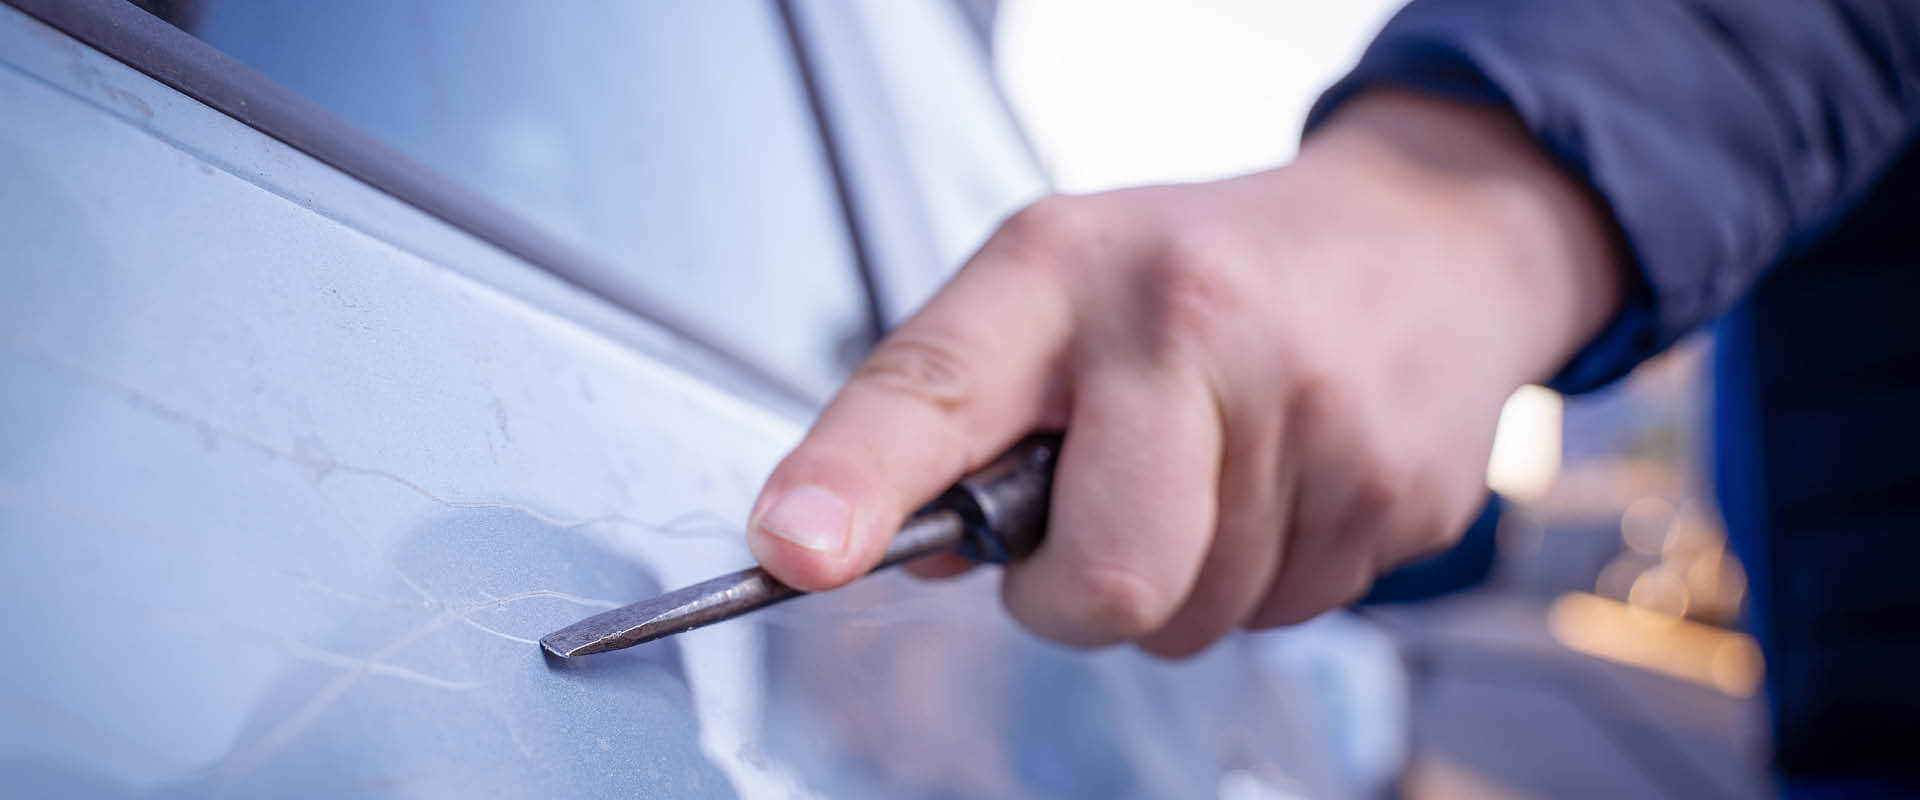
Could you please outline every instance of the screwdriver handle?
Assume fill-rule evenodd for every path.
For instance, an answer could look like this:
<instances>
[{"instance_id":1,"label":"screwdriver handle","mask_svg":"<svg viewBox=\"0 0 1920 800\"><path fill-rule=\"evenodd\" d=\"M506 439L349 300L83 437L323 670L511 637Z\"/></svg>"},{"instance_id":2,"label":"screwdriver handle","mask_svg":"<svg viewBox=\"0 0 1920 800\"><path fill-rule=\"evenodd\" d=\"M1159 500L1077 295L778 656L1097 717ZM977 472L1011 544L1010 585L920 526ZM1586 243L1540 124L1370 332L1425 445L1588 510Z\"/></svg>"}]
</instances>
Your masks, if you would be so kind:
<instances>
[{"instance_id":1,"label":"screwdriver handle","mask_svg":"<svg viewBox=\"0 0 1920 800\"><path fill-rule=\"evenodd\" d=\"M974 561L999 564L1025 557L1037 548L1046 530L1053 473L1061 443L1060 435L1049 433L1028 436L985 467L966 476L922 511L951 510L962 520L964 534L956 550Z\"/></svg>"}]
</instances>

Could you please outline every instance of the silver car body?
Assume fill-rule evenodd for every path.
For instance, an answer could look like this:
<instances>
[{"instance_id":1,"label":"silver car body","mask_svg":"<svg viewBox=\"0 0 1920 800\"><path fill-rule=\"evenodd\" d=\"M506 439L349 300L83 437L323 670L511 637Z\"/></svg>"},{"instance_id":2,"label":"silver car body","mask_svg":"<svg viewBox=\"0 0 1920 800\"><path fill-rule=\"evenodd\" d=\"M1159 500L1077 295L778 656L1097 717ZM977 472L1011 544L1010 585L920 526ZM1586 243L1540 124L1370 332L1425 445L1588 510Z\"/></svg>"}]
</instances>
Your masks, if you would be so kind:
<instances>
[{"instance_id":1,"label":"silver car body","mask_svg":"<svg viewBox=\"0 0 1920 800\"><path fill-rule=\"evenodd\" d=\"M814 273L772 295L831 312L795 317L794 330L848 313L822 286L858 286L847 266L830 188L786 218L754 219L746 154L686 165L718 196L650 200L734 208L739 238L782 224L817 250L784 252L707 235L657 243L629 262L590 232L575 243L614 269L672 257L700 281L675 298L636 282L626 297L450 222L144 72L138 53L106 54L36 15L0 6L0 600L0 788L18 797L405 795L430 797L709 796L1329 796L1352 790L1331 766L1327 731L1299 711L1309 687L1274 679L1237 643L1173 665L1123 649L1089 654L1058 649L1021 634L998 607L991 571L936 585L890 576L640 648L563 664L543 660L534 640L583 616L750 563L739 532L758 481L798 435L832 377L818 351L761 342L728 320L775 313L730 307L728 284L780 257ZM823 84L886 317L903 315L1008 211L1044 188L978 62L963 60L968 32L955 6L870 2L800 4L802 35L837 44L809 55ZM730 25L771 23L763 3L732 3L711 14ZM643 228L651 238L679 236L670 224ZM634 311L653 302L674 324Z\"/></svg>"}]
</instances>

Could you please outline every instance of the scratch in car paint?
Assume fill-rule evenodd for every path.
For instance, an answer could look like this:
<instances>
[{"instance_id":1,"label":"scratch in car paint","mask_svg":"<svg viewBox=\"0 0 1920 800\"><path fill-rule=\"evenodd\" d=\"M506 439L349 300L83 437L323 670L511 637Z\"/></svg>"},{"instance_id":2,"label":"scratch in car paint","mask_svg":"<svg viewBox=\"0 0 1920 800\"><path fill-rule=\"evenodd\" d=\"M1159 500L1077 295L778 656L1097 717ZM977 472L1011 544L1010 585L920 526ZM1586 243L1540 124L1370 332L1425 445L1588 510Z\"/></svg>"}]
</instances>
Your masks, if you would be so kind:
<instances>
[{"instance_id":1,"label":"scratch in car paint","mask_svg":"<svg viewBox=\"0 0 1920 800\"><path fill-rule=\"evenodd\" d=\"M484 609L502 606L533 598L552 598L589 608L608 609L620 608L622 604L611 601L584 597L547 589L535 589L521 592L489 600L472 605L456 613L463 614L470 614Z\"/></svg>"},{"instance_id":2,"label":"scratch in car paint","mask_svg":"<svg viewBox=\"0 0 1920 800\"><path fill-rule=\"evenodd\" d=\"M369 673L403 680L436 688L458 691L469 691L481 689L489 684L482 681L458 681L429 675L404 667L368 659L362 659L317 647L308 643L286 637L276 637L279 645L284 652L299 660L346 669L363 669Z\"/></svg>"},{"instance_id":3,"label":"scratch in car paint","mask_svg":"<svg viewBox=\"0 0 1920 800\"><path fill-rule=\"evenodd\" d=\"M495 424L497 428L506 441L511 442L513 438L510 428L507 414L499 397L493 395L488 402L493 415Z\"/></svg>"},{"instance_id":4,"label":"scratch in car paint","mask_svg":"<svg viewBox=\"0 0 1920 800\"><path fill-rule=\"evenodd\" d=\"M220 780L225 783L251 772L283 750L368 673L396 676L395 672L404 673L411 679L441 688L478 688L456 683L446 687L440 679L384 663L388 659L449 622L460 621L478 611L536 598L552 598L596 608L613 608L619 604L545 589L537 589L487 600L457 609L445 610L397 637L368 656L356 658L314 648L296 657L324 654L333 658L312 657L303 659L343 668L341 672L292 713L246 749L238 750L215 768Z\"/></svg>"},{"instance_id":5,"label":"scratch in car paint","mask_svg":"<svg viewBox=\"0 0 1920 800\"><path fill-rule=\"evenodd\" d=\"M292 451L186 412L142 392L0 339L0 350L99 391L152 416L193 430L206 442L225 440L273 461L289 463L313 471L316 483L339 473L383 480L408 490L433 503L456 510L499 510L515 512L558 529L574 530L605 526L627 527L671 538L725 537L735 535L740 527L712 512L696 511L681 514L659 523L616 512L578 519L565 519L520 503L496 501L470 501L450 499L408 478L386 470L337 461L320 438L310 435L299 436Z\"/></svg>"},{"instance_id":6,"label":"scratch in car paint","mask_svg":"<svg viewBox=\"0 0 1920 800\"><path fill-rule=\"evenodd\" d=\"M423 587L407 573L396 566L392 570L403 583L420 598L425 606L431 608L442 606L440 601Z\"/></svg>"},{"instance_id":7,"label":"scratch in car paint","mask_svg":"<svg viewBox=\"0 0 1920 800\"><path fill-rule=\"evenodd\" d=\"M135 93L121 87L109 85L102 85L104 90L108 96L128 110L136 114L140 117L139 123L143 125L151 123L154 113L151 107Z\"/></svg>"},{"instance_id":8,"label":"scratch in car paint","mask_svg":"<svg viewBox=\"0 0 1920 800\"><path fill-rule=\"evenodd\" d=\"M332 585L313 575L284 566L262 564L238 558L234 563L238 567L269 576L286 584L300 587L315 593L358 605L401 609L414 607L402 602L400 598L372 596L345 590Z\"/></svg>"},{"instance_id":9,"label":"scratch in car paint","mask_svg":"<svg viewBox=\"0 0 1920 800\"><path fill-rule=\"evenodd\" d=\"M499 630L473 619L472 615L483 610L500 608L522 600L538 598L552 598L587 608L604 610L620 607L617 602L588 598L548 589L537 589L499 597L483 591L479 593L486 601L471 605L461 610L452 612L457 620L469 627L499 638L526 645L539 645L538 640L518 636ZM441 607L445 605L404 571L397 568L393 570L405 584L420 597L428 607Z\"/></svg>"},{"instance_id":10,"label":"scratch in car paint","mask_svg":"<svg viewBox=\"0 0 1920 800\"><path fill-rule=\"evenodd\" d=\"M453 614L444 612L390 642L364 658L350 659L340 674L326 684L300 707L248 747L239 748L216 768L217 779L224 784L251 772L286 748L301 732L315 721L377 663L382 662L453 619Z\"/></svg>"},{"instance_id":11,"label":"scratch in car paint","mask_svg":"<svg viewBox=\"0 0 1920 800\"><path fill-rule=\"evenodd\" d=\"M538 640L518 636L499 630L473 619L472 614L491 608L498 608L521 600L537 598L548 598L557 599L587 608L609 610L621 606L615 602L582 597L552 590L540 589L518 593L504 597L496 597L483 591L479 593L488 601L470 607L463 613L458 614L459 621L472 628L503 639L526 645L539 645ZM439 603L402 572L396 569L410 586L434 603Z\"/></svg>"},{"instance_id":12,"label":"scratch in car paint","mask_svg":"<svg viewBox=\"0 0 1920 800\"><path fill-rule=\"evenodd\" d=\"M538 640L513 635L485 625L469 617L463 617L459 620L468 627L505 640L526 645L539 645Z\"/></svg>"}]
</instances>

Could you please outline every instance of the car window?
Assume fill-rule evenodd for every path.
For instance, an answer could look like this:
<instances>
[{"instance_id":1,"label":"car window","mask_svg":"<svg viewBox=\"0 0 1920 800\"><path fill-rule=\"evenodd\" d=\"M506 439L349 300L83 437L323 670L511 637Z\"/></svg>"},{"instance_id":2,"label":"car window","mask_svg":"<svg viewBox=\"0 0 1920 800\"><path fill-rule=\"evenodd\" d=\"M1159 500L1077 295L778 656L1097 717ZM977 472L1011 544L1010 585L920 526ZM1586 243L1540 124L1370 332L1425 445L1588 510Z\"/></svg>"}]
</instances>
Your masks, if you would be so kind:
<instances>
[{"instance_id":1,"label":"car window","mask_svg":"<svg viewBox=\"0 0 1920 800\"><path fill-rule=\"evenodd\" d=\"M872 336L865 301L814 123L777 13L761 0L678 3L559 4L469 3L456 0L210 0L182 5L170 17L181 27L409 156L614 267L617 279L649 294L737 350L747 350L816 392L825 393Z\"/></svg>"}]
</instances>

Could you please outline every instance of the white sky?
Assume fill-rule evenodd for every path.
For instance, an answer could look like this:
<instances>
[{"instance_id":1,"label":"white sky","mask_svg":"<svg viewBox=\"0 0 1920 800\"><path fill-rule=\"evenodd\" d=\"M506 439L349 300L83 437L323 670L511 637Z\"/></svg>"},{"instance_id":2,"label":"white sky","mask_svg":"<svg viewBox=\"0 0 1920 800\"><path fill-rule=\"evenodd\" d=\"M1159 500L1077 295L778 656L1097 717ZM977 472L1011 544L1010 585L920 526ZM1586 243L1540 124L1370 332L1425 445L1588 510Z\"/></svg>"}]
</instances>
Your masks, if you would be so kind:
<instances>
[{"instance_id":1,"label":"white sky","mask_svg":"<svg viewBox=\"0 0 1920 800\"><path fill-rule=\"evenodd\" d=\"M1010 98L1062 191L1082 192L1130 184L1208 179L1282 163L1293 156L1301 123L1314 97L1355 62L1370 37L1404 1L1394 0L1003 0L996 35L996 63Z\"/></svg>"}]
</instances>

